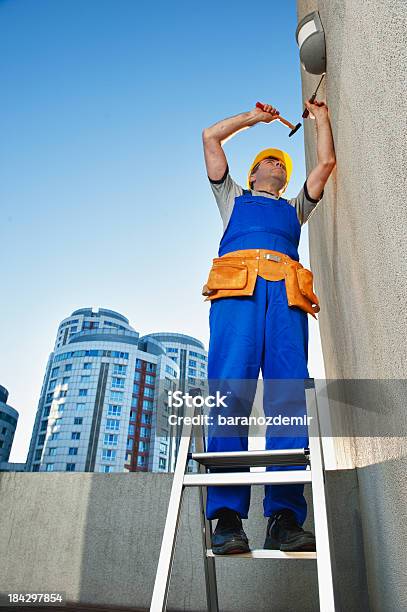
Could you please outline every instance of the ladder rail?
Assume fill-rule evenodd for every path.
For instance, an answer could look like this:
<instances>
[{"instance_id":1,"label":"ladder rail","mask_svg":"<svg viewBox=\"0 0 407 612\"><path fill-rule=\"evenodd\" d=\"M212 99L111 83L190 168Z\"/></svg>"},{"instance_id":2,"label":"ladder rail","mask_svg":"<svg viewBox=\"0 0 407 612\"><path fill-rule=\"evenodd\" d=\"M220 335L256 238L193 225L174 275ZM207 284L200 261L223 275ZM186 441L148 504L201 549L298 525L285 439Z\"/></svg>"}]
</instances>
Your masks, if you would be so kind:
<instances>
[{"instance_id":1,"label":"ladder rail","mask_svg":"<svg viewBox=\"0 0 407 612\"><path fill-rule=\"evenodd\" d=\"M323 459L316 393L315 388L309 388L305 390L308 416L312 417L309 427L309 443L312 471L312 490L316 548L319 600L321 612L335 612L335 607L333 583L328 523L326 508L326 502Z\"/></svg>"}]
</instances>

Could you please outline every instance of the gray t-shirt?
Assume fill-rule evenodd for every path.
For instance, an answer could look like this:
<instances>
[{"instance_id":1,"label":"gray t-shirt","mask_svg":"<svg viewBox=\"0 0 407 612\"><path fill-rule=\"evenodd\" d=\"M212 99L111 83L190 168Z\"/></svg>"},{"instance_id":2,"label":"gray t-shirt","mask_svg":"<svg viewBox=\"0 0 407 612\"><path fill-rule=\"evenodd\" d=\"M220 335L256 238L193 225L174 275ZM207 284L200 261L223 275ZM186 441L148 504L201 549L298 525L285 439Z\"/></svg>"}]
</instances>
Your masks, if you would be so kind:
<instances>
[{"instance_id":1,"label":"gray t-shirt","mask_svg":"<svg viewBox=\"0 0 407 612\"><path fill-rule=\"evenodd\" d=\"M224 231L228 224L233 210L235 198L243 194L243 188L233 180L229 173L228 166L222 179L216 181L209 178L210 184L216 200L223 221ZM324 192L323 191L317 200L310 197L307 190L306 181L298 194L295 198L287 199L288 203L296 209L298 219L301 225L306 223L314 211ZM260 196L267 197L271 199L279 199L268 192L251 190L251 193L255 196Z\"/></svg>"}]
</instances>

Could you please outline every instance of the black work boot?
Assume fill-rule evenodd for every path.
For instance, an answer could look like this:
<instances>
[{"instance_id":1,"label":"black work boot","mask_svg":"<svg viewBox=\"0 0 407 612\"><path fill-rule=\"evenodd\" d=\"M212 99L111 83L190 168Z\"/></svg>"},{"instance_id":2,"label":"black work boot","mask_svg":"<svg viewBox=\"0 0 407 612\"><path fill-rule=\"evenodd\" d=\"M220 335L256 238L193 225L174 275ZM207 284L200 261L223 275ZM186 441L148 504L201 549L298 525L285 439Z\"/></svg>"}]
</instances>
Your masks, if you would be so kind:
<instances>
[{"instance_id":1,"label":"black work boot","mask_svg":"<svg viewBox=\"0 0 407 612\"><path fill-rule=\"evenodd\" d=\"M242 521L239 514L231 509L226 508L220 510L218 522L215 530L212 535L212 550L214 554L219 555L234 554L248 552L250 551L247 537L242 527Z\"/></svg>"},{"instance_id":2,"label":"black work boot","mask_svg":"<svg viewBox=\"0 0 407 612\"><path fill-rule=\"evenodd\" d=\"M316 547L315 536L309 531L304 531L302 527L298 524L293 511L289 509L283 509L276 512L269 518L264 549L270 549L288 552L303 551L315 551Z\"/></svg>"}]
</instances>

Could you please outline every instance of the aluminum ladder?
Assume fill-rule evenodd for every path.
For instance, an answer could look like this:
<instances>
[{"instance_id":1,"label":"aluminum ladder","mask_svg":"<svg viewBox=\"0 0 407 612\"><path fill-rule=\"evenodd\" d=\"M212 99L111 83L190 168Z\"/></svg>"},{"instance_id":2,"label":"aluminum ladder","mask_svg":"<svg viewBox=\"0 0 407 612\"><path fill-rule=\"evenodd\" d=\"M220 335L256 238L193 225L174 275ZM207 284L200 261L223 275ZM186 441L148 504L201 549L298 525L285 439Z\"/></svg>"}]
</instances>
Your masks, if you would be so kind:
<instances>
[{"instance_id":1,"label":"aluminum ladder","mask_svg":"<svg viewBox=\"0 0 407 612\"><path fill-rule=\"evenodd\" d=\"M247 485L310 483L312 488L316 548L316 552L283 552L276 550L257 549L246 553L221 556L237 559L285 559L289 560L306 559L317 561L317 571L320 612L335 612L335 607L328 526L326 508L324 467L314 378L304 380L307 415L312 418L308 426L309 448L284 450L206 453L204 448L205 442L203 433L197 435L198 427L184 423L174 475L150 608L150 612L166 612L168 594L184 490L191 486L199 487L200 509L208 612L219 612L216 576L215 557L211 549L212 524L205 516L206 498L206 489L207 485L224 486L234 484ZM211 468L227 468L268 466L281 465L302 466L306 465L306 469L256 472L207 472ZM190 458L199 464L199 473L186 473L187 465ZM193 432L196 452L189 452ZM185 416L192 416L196 413L192 407L185 411Z\"/></svg>"}]
</instances>

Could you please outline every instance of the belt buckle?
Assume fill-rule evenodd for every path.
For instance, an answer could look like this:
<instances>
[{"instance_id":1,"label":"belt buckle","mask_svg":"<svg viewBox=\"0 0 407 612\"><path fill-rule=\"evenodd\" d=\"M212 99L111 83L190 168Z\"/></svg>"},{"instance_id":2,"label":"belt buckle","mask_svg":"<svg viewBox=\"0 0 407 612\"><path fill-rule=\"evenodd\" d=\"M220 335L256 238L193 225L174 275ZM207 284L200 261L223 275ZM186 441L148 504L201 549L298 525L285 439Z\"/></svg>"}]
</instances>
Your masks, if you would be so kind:
<instances>
[{"instance_id":1,"label":"belt buckle","mask_svg":"<svg viewBox=\"0 0 407 612\"><path fill-rule=\"evenodd\" d=\"M279 262L281 261L281 257L280 256L268 253L269 254L265 254L265 259L270 260L271 260Z\"/></svg>"}]
</instances>

